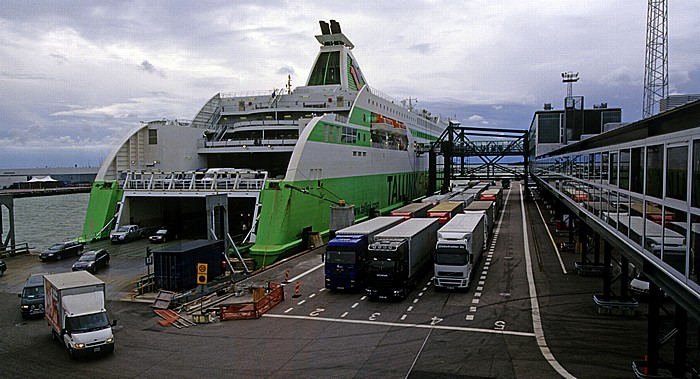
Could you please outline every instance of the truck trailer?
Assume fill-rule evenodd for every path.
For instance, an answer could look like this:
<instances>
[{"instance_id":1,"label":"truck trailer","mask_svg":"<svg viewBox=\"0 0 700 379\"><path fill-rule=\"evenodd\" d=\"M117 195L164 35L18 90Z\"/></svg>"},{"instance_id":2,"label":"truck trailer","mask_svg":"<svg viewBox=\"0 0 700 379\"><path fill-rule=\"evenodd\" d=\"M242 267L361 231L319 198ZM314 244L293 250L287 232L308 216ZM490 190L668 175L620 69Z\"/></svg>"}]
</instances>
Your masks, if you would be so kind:
<instances>
[{"instance_id":1,"label":"truck trailer","mask_svg":"<svg viewBox=\"0 0 700 379\"><path fill-rule=\"evenodd\" d=\"M391 212L391 216L402 216L406 220L413 218L422 218L427 217L427 213L428 209L432 208L434 204L427 202L421 202L419 203L412 203L396 209Z\"/></svg>"},{"instance_id":2,"label":"truck trailer","mask_svg":"<svg viewBox=\"0 0 700 379\"><path fill-rule=\"evenodd\" d=\"M464 202L458 201L448 201L446 202L442 202L438 204L432 208L428 210L428 217L433 218L438 218L440 224L444 225L454 216L464 211Z\"/></svg>"},{"instance_id":3,"label":"truck trailer","mask_svg":"<svg viewBox=\"0 0 700 379\"><path fill-rule=\"evenodd\" d=\"M472 278L472 274L479 261L485 245L484 237L485 219L483 211L456 215L446 224L437 231L437 239L434 263L434 283L437 288L462 289L468 289Z\"/></svg>"},{"instance_id":4,"label":"truck trailer","mask_svg":"<svg viewBox=\"0 0 700 379\"><path fill-rule=\"evenodd\" d=\"M44 275L45 306L45 317L52 329L52 339L61 341L67 348L71 359L84 355L96 353L111 353L114 349L114 338L112 328L116 323L110 324L105 307L105 283L87 271L77 271L73 272Z\"/></svg>"},{"instance_id":5,"label":"truck trailer","mask_svg":"<svg viewBox=\"0 0 700 379\"><path fill-rule=\"evenodd\" d=\"M437 218L412 218L375 236L375 241L369 245L365 267L365 290L370 299L403 299L415 286L418 279L430 262L436 244L439 225Z\"/></svg>"},{"instance_id":6,"label":"truck trailer","mask_svg":"<svg viewBox=\"0 0 700 379\"><path fill-rule=\"evenodd\" d=\"M337 231L335 237L327 243L325 257L325 287L334 290L357 290L361 288L362 283L363 267L368 245L374 241L374 236L402 222L405 218L399 215L394 217L377 217Z\"/></svg>"}]
</instances>

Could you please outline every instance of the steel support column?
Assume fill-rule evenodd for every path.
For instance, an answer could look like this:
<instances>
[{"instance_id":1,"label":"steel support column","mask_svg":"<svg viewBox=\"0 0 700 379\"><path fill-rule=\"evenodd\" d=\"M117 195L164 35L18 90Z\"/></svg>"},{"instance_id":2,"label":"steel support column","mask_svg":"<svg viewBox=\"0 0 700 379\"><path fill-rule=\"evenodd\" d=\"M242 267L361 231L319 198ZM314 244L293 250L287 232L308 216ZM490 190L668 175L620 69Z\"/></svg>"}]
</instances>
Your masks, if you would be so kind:
<instances>
[{"instance_id":1,"label":"steel support column","mask_svg":"<svg viewBox=\"0 0 700 379\"><path fill-rule=\"evenodd\" d=\"M659 343L660 324L661 290L657 285L650 281L649 286L648 312L647 353L647 375L658 375L660 342Z\"/></svg>"},{"instance_id":2,"label":"steel support column","mask_svg":"<svg viewBox=\"0 0 700 379\"><path fill-rule=\"evenodd\" d=\"M674 360L672 370L673 376L680 378L685 377L687 354L687 329L688 321L687 312L683 307L676 303L675 310L675 314L674 318L675 326L677 332L674 337Z\"/></svg>"}]
</instances>

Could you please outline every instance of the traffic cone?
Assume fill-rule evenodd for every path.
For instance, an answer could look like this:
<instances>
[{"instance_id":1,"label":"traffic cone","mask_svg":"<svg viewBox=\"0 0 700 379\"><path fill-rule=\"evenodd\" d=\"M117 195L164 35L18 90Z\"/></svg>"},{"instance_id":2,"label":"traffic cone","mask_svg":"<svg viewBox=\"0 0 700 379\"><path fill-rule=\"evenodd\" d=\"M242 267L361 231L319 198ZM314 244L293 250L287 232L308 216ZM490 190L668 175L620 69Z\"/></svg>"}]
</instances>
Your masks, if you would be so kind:
<instances>
[{"instance_id":1,"label":"traffic cone","mask_svg":"<svg viewBox=\"0 0 700 379\"><path fill-rule=\"evenodd\" d=\"M293 296L291 297L296 298L297 298L301 296L300 293L300 283L301 282L297 281L295 287L295 292Z\"/></svg>"},{"instance_id":2,"label":"traffic cone","mask_svg":"<svg viewBox=\"0 0 700 379\"><path fill-rule=\"evenodd\" d=\"M285 278L283 282L284 284L288 284L289 282L289 270L286 270L285 273Z\"/></svg>"}]
</instances>

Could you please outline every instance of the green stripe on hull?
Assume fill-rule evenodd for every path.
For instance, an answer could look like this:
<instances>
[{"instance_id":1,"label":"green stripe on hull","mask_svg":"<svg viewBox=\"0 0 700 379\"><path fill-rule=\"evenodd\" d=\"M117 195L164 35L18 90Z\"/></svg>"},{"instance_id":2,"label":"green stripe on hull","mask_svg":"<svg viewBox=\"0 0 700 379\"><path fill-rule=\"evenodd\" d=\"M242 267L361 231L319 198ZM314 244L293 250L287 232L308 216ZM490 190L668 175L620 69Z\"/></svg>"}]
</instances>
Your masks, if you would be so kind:
<instances>
[{"instance_id":1,"label":"green stripe on hull","mask_svg":"<svg viewBox=\"0 0 700 379\"><path fill-rule=\"evenodd\" d=\"M383 174L367 176L327 179L319 181L271 182L261 195L261 209L255 243L250 250L250 256L256 259L256 267L266 266L279 258L287 255L300 247L304 228L310 227L313 232L328 233L331 203L342 199L355 206L355 219L367 217L372 212L384 213L424 195L426 190L427 172L409 172L407 173Z\"/></svg>"},{"instance_id":2,"label":"green stripe on hull","mask_svg":"<svg viewBox=\"0 0 700 379\"><path fill-rule=\"evenodd\" d=\"M117 202L121 200L123 191L119 189L116 181L95 181L91 189L90 198L86 215L83 232L80 238L83 242L95 239L100 239L109 237L110 228L104 226L111 222L116 212L116 208Z\"/></svg>"}]
</instances>

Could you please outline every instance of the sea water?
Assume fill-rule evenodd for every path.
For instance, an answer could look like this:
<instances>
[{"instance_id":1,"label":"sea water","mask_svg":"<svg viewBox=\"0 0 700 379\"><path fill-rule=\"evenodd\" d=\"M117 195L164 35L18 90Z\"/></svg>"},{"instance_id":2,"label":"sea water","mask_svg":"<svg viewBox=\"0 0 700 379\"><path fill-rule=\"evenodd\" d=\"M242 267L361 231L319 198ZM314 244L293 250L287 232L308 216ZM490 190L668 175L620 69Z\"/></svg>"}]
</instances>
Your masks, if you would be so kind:
<instances>
[{"instance_id":1,"label":"sea water","mask_svg":"<svg viewBox=\"0 0 700 379\"><path fill-rule=\"evenodd\" d=\"M55 243L78 238L82 233L86 213L89 200L89 193L76 193L70 194L33 197L14 198L14 221L15 239L17 244L28 243L30 250L42 251ZM8 208L1 206L2 214L2 242L4 243L10 229Z\"/></svg>"}]
</instances>

